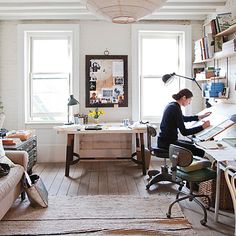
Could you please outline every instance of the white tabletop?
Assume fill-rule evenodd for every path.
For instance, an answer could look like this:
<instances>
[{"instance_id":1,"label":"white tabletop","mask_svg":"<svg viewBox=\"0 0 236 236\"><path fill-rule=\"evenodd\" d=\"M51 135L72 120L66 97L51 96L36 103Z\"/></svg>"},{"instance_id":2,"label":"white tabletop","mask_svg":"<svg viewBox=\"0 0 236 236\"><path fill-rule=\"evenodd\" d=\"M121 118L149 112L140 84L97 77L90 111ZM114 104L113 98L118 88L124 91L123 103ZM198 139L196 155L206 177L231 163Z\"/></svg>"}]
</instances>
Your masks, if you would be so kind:
<instances>
[{"instance_id":1,"label":"white tabletop","mask_svg":"<svg viewBox=\"0 0 236 236\"><path fill-rule=\"evenodd\" d=\"M78 125L80 124L67 125L55 126L54 129L58 132L63 132L69 134L95 134L102 133L100 134L119 133L142 133L146 132L146 125L142 124L138 124L130 126L124 126L120 123L102 123L104 124L99 124L103 128L100 130L85 130L85 128L87 125ZM94 124L92 124L88 124L89 127L90 126Z\"/></svg>"},{"instance_id":2,"label":"white tabletop","mask_svg":"<svg viewBox=\"0 0 236 236\"><path fill-rule=\"evenodd\" d=\"M223 148L221 149L208 149L204 150L210 155L217 161L223 161L232 160L236 160L236 148L231 146L227 143L222 141L219 142L223 145Z\"/></svg>"}]
</instances>

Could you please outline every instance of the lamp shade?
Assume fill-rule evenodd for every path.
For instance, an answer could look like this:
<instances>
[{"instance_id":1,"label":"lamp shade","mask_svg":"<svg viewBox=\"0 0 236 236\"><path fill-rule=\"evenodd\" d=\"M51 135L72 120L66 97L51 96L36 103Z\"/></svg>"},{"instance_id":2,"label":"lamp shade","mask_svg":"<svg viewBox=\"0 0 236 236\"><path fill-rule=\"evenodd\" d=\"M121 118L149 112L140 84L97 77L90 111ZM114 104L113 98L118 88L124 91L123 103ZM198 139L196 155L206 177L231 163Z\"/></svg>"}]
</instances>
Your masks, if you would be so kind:
<instances>
[{"instance_id":1,"label":"lamp shade","mask_svg":"<svg viewBox=\"0 0 236 236\"><path fill-rule=\"evenodd\" d=\"M132 23L137 21L141 18L150 14L161 7L166 1L167 0L87 0L87 7L89 10L110 20L114 23Z\"/></svg>"},{"instance_id":2,"label":"lamp shade","mask_svg":"<svg viewBox=\"0 0 236 236\"><path fill-rule=\"evenodd\" d=\"M79 102L75 99L73 95L70 95L70 97L67 105L70 106L79 104Z\"/></svg>"},{"instance_id":3,"label":"lamp shade","mask_svg":"<svg viewBox=\"0 0 236 236\"><path fill-rule=\"evenodd\" d=\"M172 82L173 78L174 80L175 73L171 73L173 74L167 74L163 75L162 80L163 81L165 85L167 85Z\"/></svg>"}]
</instances>

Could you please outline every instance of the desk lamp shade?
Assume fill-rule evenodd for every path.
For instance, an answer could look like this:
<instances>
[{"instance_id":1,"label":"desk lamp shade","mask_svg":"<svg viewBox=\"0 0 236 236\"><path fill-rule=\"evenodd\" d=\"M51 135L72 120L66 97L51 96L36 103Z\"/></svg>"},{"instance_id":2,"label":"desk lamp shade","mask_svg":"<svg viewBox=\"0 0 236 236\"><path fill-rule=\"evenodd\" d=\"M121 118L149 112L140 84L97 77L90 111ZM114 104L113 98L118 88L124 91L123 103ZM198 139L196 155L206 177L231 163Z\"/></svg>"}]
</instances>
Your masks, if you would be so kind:
<instances>
[{"instance_id":1,"label":"desk lamp shade","mask_svg":"<svg viewBox=\"0 0 236 236\"><path fill-rule=\"evenodd\" d=\"M163 75L162 80L166 86L167 85L169 84L173 81L175 73L171 73L173 74L167 74Z\"/></svg>"},{"instance_id":2,"label":"desk lamp shade","mask_svg":"<svg viewBox=\"0 0 236 236\"><path fill-rule=\"evenodd\" d=\"M135 22L146 16L151 14L152 13L156 10L162 7L162 5L167 1L165 0L112 0L87 0L87 8L91 11L98 15L100 15L107 19L112 21L114 23L126 24Z\"/></svg>"},{"instance_id":3,"label":"desk lamp shade","mask_svg":"<svg viewBox=\"0 0 236 236\"><path fill-rule=\"evenodd\" d=\"M70 106L79 104L79 102L75 99L73 95L70 95L70 97L67 105Z\"/></svg>"},{"instance_id":4,"label":"desk lamp shade","mask_svg":"<svg viewBox=\"0 0 236 236\"><path fill-rule=\"evenodd\" d=\"M70 97L67 104L68 108L67 116L68 118L68 124L72 124L69 120L69 107L75 105L79 104L79 102L75 99L73 95L70 95Z\"/></svg>"}]
</instances>

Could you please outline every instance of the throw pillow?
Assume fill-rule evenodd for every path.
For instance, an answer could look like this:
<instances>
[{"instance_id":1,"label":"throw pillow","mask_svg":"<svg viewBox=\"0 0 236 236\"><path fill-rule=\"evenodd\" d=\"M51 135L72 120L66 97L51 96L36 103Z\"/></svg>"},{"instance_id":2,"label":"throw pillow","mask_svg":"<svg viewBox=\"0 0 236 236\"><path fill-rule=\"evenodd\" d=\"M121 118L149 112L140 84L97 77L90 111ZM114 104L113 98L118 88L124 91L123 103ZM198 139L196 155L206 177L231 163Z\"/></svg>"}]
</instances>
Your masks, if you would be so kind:
<instances>
[{"instance_id":1,"label":"throw pillow","mask_svg":"<svg viewBox=\"0 0 236 236\"><path fill-rule=\"evenodd\" d=\"M2 140L0 138L0 163L7 164L11 167L12 167L16 166L17 165L13 163L10 159L5 156L5 152L2 144Z\"/></svg>"},{"instance_id":2,"label":"throw pillow","mask_svg":"<svg viewBox=\"0 0 236 236\"><path fill-rule=\"evenodd\" d=\"M17 165L13 163L8 157L4 156L2 157L0 157L0 163L7 164L11 167L11 168L16 166Z\"/></svg>"}]
</instances>

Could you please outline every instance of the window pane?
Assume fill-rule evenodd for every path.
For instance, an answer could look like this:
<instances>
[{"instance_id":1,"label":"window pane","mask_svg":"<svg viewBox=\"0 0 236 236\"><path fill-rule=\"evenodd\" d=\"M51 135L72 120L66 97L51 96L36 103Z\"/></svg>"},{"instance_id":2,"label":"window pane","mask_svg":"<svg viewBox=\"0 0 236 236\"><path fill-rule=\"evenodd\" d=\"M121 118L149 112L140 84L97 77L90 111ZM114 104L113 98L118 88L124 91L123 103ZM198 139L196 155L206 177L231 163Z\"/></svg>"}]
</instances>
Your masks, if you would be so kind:
<instances>
[{"instance_id":1,"label":"window pane","mask_svg":"<svg viewBox=\"0 0 236 236\"><path fill-rule=\"evenodd\" d=\"M141 36L141 94L141 119L145 119L153 121L159 121L160 117L162 117L163 111L168 102L172 100L172 95L179 91L179 81L177 78L173 80L173 82L166 87L162 81L162 76L168 73L179 72L182 58L180 56L180 47L179 43L182 36L178 33L174 34L166 32L152 32L150 35L150 32L143 32Z\"/></svg>"},{"instance_id":2,"label":"window pane","mask_svg":"<svg viewBox=\"0 0 236 236\"><path fill-rule=\"evenodd\" d=\"M34 76L32 80L32 116L33 120L48 121L66 121L66 114L68 95L69 87L68 78L57 76L50 75L48 78L38 76Z\"/></svg>"},{"instance_id":3,"label":"window pane","mask_svg":"<svg viewBox=\"0 0 236 236\"><path fill-rule=\"evenodd\" d=\"M69 60L68 39L33 39L32 52L32 72L36 73L41 72L47 73L48 72L69 72Z\"/></svg>"},{"instance_id":4,"label":"window pane","mask_svg":"<svg viewBox=\"0 0 236 236\"><path fill-rule=\"evenodd\" d=\"M171 73L177 71L178 67L178 59L177 61L178 53L178 49L177 38L144 38L143 41L142 50L143 48L142 55L143 75L162 75L167 73Z\"/></svg>"},{"instance_id":5,"label":"window pane","mask_svg":"<svg viewBox=\"0 0 236 236\"><path fill-rule=\"evenodd\" d=\"M142 85L141 104L142 110L141 108L142 117L158 117L162 116L164 109L168 102L172 100L172 95L178 91L178 79L174 80L172 83L167 86L164 85L161 78L144 78L142 81Z\"/></svg>"}]
</instances>

